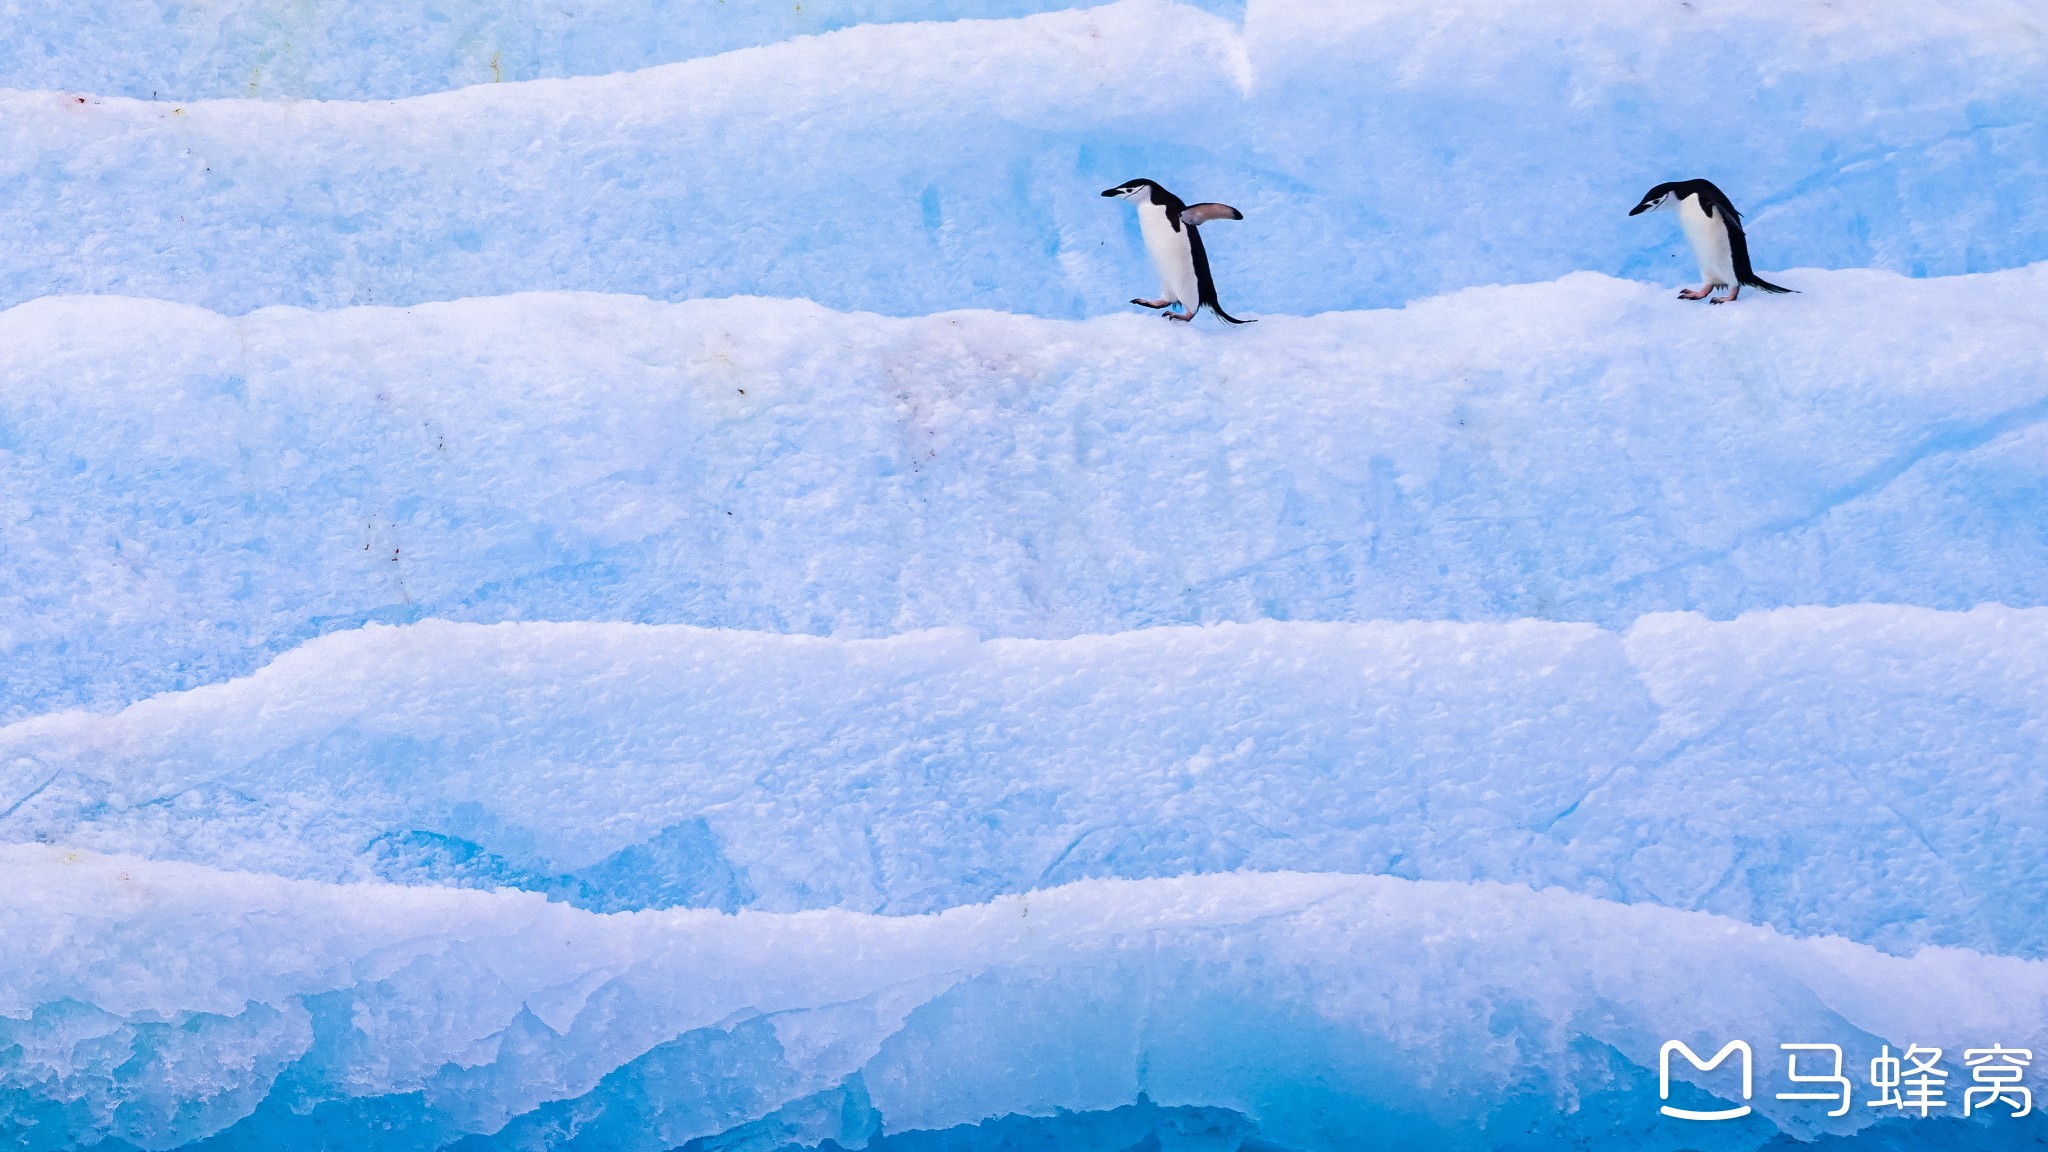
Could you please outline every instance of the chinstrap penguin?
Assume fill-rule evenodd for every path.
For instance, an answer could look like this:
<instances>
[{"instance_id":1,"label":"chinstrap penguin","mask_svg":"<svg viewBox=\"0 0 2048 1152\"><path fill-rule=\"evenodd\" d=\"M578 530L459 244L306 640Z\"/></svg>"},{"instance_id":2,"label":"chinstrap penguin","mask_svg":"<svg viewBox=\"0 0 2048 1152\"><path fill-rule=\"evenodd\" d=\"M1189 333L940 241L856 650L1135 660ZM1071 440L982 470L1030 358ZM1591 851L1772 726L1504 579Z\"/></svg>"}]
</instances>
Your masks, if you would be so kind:
<instances>
[{"instance_id":1,"label":"chinstrap penguin","mask_svg":"<svg viewBox=\"0 0 2048 1152\"><path fill-rule=\"evenodd\" d=\"M1161 299L1133 298L1131 302L1152 309L1168 309L1175 304L1185 311L1164 311L1168 318L1190 322L1204 305L1221 319L1232 324L1250 323L1230 315L1221 308L1198 225L1217 219L1242 220L1242 212L1218 202L1188 205L1150 179L1137 179L1101 192L1102 197L1130 200L1137 210L1145 245L1161 280Z\"/></svg>"},{"instance_id":2,"label":"chinstrap penguin","mask_svg":"<svg viewBox=\"0 0 2048 1152\"><path fill-rule=\"evenodd\" d=\"M1675 210L1680 224L1696 255L1703 282L1700 288L1680 291L1681 299L1695 300L1707 297L1718 287L1728 288L1726 295L1712 297L1714 305L1734 300L1745 285L1776 294L1794 291L1763 280L1754 273L1740 214L1721 190L1708 180L1697 179L1659 184L1647 192L1629 214L1633 216L1649 211Z\"/></svg>"}]
</instances>

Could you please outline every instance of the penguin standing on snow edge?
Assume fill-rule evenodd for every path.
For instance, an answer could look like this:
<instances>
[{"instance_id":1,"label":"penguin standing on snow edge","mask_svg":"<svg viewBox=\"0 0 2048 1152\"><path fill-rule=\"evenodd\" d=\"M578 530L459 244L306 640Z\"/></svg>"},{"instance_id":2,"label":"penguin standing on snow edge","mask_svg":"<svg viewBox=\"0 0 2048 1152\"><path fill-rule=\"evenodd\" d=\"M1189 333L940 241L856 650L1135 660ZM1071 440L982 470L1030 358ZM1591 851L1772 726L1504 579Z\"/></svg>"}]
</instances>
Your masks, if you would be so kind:
<instances>
[{"instance_id":1,"label":"penguin standing on snow edge","mask_svg":"<svg viewBox=\"0 0 2048 1152\"><path fill-rule=\"evenodd\" d=\"M1794 291L1761 279L1753 271L1739 212L1719 188L1705 179L1660 183L1647 192L1628 215L1633 216L1649 211L1676 210L1682 229L1696 256L1703 281L1701 288L1680 291L1681 299L1696 300L1707 297L1718 287L1728 288L1726 296L1713 296L1712 304L1734 301L1744 285L1776 294Z\"/></svg>"},{"instance_id":2,"label":"penguin standing on snow edge","mask_svg":"<svg viewBox=\"0 0 2048 1152\"><path fill-rule=\"evenodd\" d=\"M1152 309L1167 309L1176 304L1185 311L1166 311L1162 314L1173 320L1190 321L1206 305L1218 318L1235 325L1253 322L1230 316L1220 305L1207 257L1197 226L1216 219L1242 220L1242 213L1228 205L1213 203L1187 204L1152 180L1136 179L1102 192L1103 197L1130 200L1137 210L1144 243L1161 280L1161 299L1133 298L1131 302Z\"/></svg>"}]
</instances>

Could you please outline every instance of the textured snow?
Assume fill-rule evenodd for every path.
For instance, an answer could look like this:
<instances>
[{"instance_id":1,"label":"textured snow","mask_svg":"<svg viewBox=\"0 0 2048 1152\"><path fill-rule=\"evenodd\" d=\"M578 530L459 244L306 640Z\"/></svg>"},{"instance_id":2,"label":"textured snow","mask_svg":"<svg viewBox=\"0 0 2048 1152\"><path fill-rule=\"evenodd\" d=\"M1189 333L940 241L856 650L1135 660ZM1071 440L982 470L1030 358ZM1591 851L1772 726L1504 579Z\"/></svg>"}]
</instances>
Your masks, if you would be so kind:
<instances>
[{"instance_id":1,"label":"textured snow","mask_svg":"<svg viewBox=\"0 0 2048 1152\"><path fill-rule=\"evenodd\" d=\"M1861 608L1786 610L1718 624L1695 615L1650 615L1621 635L1584 625L1278 624L1155 630L1063 641L979 641L955 631L862 642L610 624L372 627L309 644L246 680L149 700L112 717L72 713L0 728L0 834L298 877L524 886L597 908L697 906L929 911L1086 877L1155 877L1253 867L1508 881L1721 913L1798 932L1840 934L1897 950L1932 943L2048 955L2048 610Z\"/></svg>"},{"instance_id":2,"label":"textured snow","mask_svg":"<svg viewBox=\"0 0 2048 1152\"><path fill-rule=\"evenodd\" d=\"M681 911L602 917L524 895L314 884L31 846L0 848L0 861L20 881L0 892L0 928L10 940L51 942L0 953L0 1039L15 1053L0 1069L0 1114L61 1110L74 1132L167 1148L243 1123L244 1142L288 1137L294 1112L251 1109L274 1081L294 1084L296 1124L325 1120L329 1140L347 1133L335 1100L384 1100L442 1141L465 1132L499 1135L481 1146L526 1147L549 1132L611 1149L660 1149L767 1121L786 1130L816 1099L802 1143L970 1123L986 1116L1108 1109L1137 1099L1227 1107L1258 1121L1266 1138L1300 1150L1349 1147L1343 1132L1375 1131L1398 1143L1471 1144L1489 1124L1613 1138L1618 1101L1639 1100L1663 1039L1747 1038L1760 1054L1755 1108L1780 1129L1804 1138L1870 1126L1871 1112L1828 1121L1817 1106L1777 1101L1777 1044L1826 1037L1860 1056L1880 1043L2048 1045L2048 965L1941 949L1897 959L1842 940L1789 938L1719 918L1497 886L1287 874L1077 884L923 917L885 918L838 910L782 915ZM2036 1128L2021 1121L1980 1133L1981 1147L2018 1147ZM190 1106L163 1109L166 1088L193 1094ZM1769 1131L1759 1126L1724 1147L1756 1147ZM1638 1118L1619 1122L1631 1137L1654 1127Z\"/></svg>"},{"instance_id":3,"label":"textured snow","mask_svg":"<svg viewBox=\"0 0 2048 1152\"><path fill-rule=\"evenodd\" d=\"M124 0L58 5L11 0L0 4L0 87L47 89L169 100L229 97L352 99L403 97L476 84L635 70L857 25L916 20L1011 16L1070 6L1053 0L839 0L829 3L768 3L761 0L596 0L571 6L539 0L453 0L425 6L404 0L364 0L326 5L260 0L212 0L199 6L179 0ZM1195 5L1230 12L1232 5Z\"/></svg>"},{"instance_id":4,"label":"textured snow","mask_svg":"<svg viewBox=\"0 0 2048 1152\"><path fill-rule=\"evenodd\" d=\"M1053 637L1216 620L1550 617L1624 626L1640 613L1880 600L1943 608L2048 604L2048 523L2040 515L2048 392L2048 264L1994 275L1915 281L1877 272L1785 274L1807 293L1728 308L1685 307L1660 289L1583 274L1548 284L1474 291L1393 311L1272 319L1243 331L1179 330L1146 315L1073 323L971 312L897 321L772 300L657 303L612 297L536 296L333 313L269 310L234 320L182 306L115 299L47 299L0 316L0 545L21 561L0 570L0 704L16 716L75 703L103 707L247 672L309 637L369 621L594 619L868 636L950 625L989 635Z\"/></svg>"},{"instance_id":5,"label":"textured snow","mask_svg":"<svg viewBox=\"0 0 2048 1152\"><path fill-rule=\"evenodd\" d=\"M1877 266L1919 276L1995 270L2048 259L2048 118L2048 38L2038 6L2015 0L1863 4L1853 14L1822 3L1520 0L1463 11L1429 0L1363 5L1291 0L1249 3L1241 22L1161 0L1005 20L873 25L614 76L485 85L394 102L149 101L53 90L0 96L0 305L74 291L164 297L235 313L266 305L397 304L548 288L622 292L668 298L761 293L901 316L969 306L1065 318L1116 310L1150 279L1124 211L1094 193L1138 174L1248 214L1208 236L1226 307L1258 315L1386 305L1472 285L1552 279L1578 269L1685 280L1692 264L1669 221L1625 217L1643 190L1661 180L1710 174L1746 213L1759 269ZM398 21L391 43L428 43ZM374 48L394 69L414 51Z\"/></svg>"}]
</instances>

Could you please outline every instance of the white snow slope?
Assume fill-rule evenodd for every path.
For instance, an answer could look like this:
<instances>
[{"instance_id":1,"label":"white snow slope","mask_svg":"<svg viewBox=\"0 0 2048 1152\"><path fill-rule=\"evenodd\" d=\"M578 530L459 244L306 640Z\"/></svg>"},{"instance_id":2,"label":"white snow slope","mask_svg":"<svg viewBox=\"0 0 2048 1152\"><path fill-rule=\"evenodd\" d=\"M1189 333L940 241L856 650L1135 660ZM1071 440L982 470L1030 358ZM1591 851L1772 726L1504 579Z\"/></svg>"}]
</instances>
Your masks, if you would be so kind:
<instances>
[{"instance_id":1,"label":"white snow slope","mask_svg":"<svg viewBox=\"0 0 2048 1152\"><path fill-rule=\"evenodd\" d=\"M1254 314L1384 306L1469 285L1551 279L1582 268L1627 275L1691 275L1670 221L1624 214L1657 181L1710 174L1746 211L1758 268L1877 266L1919 276L1993 270L2048 259L2048 121L2040 94L2048 68L2048 21L2027 0L1875 1L1848 11L1820 0L1636 0L1346 3L1252 0L1241 23L1165 0L1007 20L872 25L615 76L484 85L394 102L127 99L53 90L0 95L0 305L58 293L116 293L176 299L236 314L268 304L395 304L542 289L623 292L668 298L761 293L901 316L969 306L1067 318L1114 310L1151 279L1128 236L1128 210L1095 194L1136 175L1157 178L1189 199L1233 202L1248 218L1208 232L1226 306ZM360 60L406 61L424 40L392 21ZM103 58L84 43L66 51L90 74Z\"/></svg>"},{"instance_id":2,"label":"white snow slope","mask_svg":"<svg viewBox=\"0 0 2048 1152\"><path fill-rule=\"evenodd\" d=\"M826 3L772 3L761 0L591 0L571 6L547 0L445 0L428 6L401 0L357 0L345 5L266 0L212 0L199 6L179 0L88 0L62 5L0 1L0 87L73 91L168 101L228 97L351 99L404 97L467 85L629 71L862 24L1013 16L1070 6L1058 0L838 0ZM1212 0L1194 6L1241 16L1243 4Z\"/></svg>"},{"instance_id":3,"label":"white snow slope","mask_svg":"<svg viewBox=\"0 0 2048 1152\"><path fill-rule=\"evenodd\" d=\"M1624 626L1641 612L1885 601L1944 608L2048 604L2048 520L2040 516L2048 393L2048 264L1992 275L1916 282L1884 273L1787 274L1806 293L1732 309L1682 308L1664 290L1583 274L1550 284L1473 291L1395 311L1271 319L1241 332L1185 331L1146 315L1073 323L968 312L897 321L761 299L663 304L614 297L538 296L332 313L273 310L234 320L176 305L105 299L48 299L0 315L0 546L21 560L0 571L0 705L17 715L72 703L99 707L243 673L305 638L368 621L594 619L859 635L958 625L986 635L1055 636L1217 620L1546 617Z\"/></svg>"}]
</instances>

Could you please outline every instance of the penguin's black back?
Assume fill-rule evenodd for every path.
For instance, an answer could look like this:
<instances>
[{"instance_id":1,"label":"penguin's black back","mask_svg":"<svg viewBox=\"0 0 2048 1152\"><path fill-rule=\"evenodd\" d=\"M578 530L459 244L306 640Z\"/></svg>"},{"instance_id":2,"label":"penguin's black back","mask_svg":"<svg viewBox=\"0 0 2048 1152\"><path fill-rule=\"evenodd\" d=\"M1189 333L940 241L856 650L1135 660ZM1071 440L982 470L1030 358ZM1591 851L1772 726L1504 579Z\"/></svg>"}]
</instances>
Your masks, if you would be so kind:
<instances>
[{"instance_id":1,"label":"penguin's black back","mask_svg":"<svg viewBox=\"0 0 2048 1152\"><path fill-rule=\"evenodd\" d=\"M1677 182L1673 187L1680 196L1695 195L1699 197L1702 208L1719 218L1727 231L1733 264L1738 281L1743 285L1774 293L1788 293L1792 290L1763 280L1754 273L1740 214L1726 195L1710 181L1702 179Z\"/></svg>"},{"instance_id":2,"label":"penguin's black back","mask_svg":"<svg viewBox=\"0 0 2048 1152\"><path fill-rule=\"evenodd\" d=\"M1185 230L1190 245L1192 261L1197 279L1199 301L1197 307L1208 306L1217 317L1233 324L1242 324L1256 322L1233 317L1223 310L1220 304L1203 243L1197 225L1179 220L1177 213L1169 213L1174 216L1174 223Z\"/></svg>"}]
</instances>

